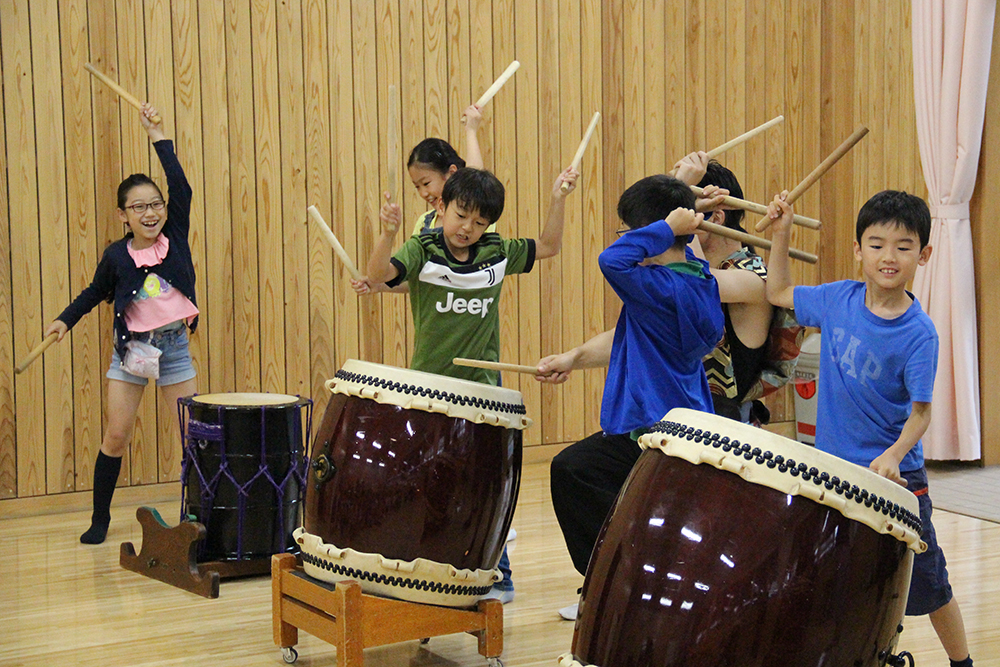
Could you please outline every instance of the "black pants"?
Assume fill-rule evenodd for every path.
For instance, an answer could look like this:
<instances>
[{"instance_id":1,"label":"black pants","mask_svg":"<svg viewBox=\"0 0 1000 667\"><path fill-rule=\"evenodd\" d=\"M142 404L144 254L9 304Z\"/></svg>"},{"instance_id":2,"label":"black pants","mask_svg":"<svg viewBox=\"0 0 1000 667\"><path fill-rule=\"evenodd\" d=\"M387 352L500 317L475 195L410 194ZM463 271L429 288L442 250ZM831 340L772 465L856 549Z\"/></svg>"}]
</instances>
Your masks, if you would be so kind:
<instances>
[{"instance_id":1,"label":"black pants","mask_svg":"<svg viewBox=\"0 0 1000 667\"><path fill-rule=\"evenodd\" d=\"M627 434L611 435L598 432L560 452L551 463L550 476L551 494L556 515L575 568L584 575L603 524L641 452L639 445Z\"/></svg>"}]
</instances>

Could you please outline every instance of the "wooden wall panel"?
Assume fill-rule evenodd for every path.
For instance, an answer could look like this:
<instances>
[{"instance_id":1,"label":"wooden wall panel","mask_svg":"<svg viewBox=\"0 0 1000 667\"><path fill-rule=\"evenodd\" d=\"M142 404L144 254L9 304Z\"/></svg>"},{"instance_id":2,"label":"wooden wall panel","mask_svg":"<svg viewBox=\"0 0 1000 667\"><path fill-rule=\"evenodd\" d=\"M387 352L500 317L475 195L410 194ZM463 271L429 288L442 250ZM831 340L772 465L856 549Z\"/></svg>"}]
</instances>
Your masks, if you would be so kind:
<instances>
[{"instance_id":1,"label":"wooden wall panel","mask_svg":"<svg viewBox=\"0 0 1000 667\"><path fill-rule=\"evenodd\" d=\"M16 357L22 357L36 344L45 325L41 308L40 244L37 175L37 151L34 141L37 118L35 113L30 21L27 4L6 2L0 8L5 19L0 23L0 47L3 59L7 158L6 164L9 198L10 247L19 251L11 255L12 285L11 298L14 350ZM17 497L46 494L46 452L44 412L36 409L45 405L43 365L34 364L27 372L17 376L15 383L15 405L17 448Z\"/></svg>"},{"instance_id":2,"label":"wooden wall panel","mask_svg":"<svg viewBox=\"0 0 1000 667\"><path fill-rule=\"evenodd\" d=\"M67 209L66 156L63 128L63 101L60 59L42 56L33 59L33 73L36 116L35 137L37 155L39 235L42 308L41 313L57 312L68 302L70 289L69 275L65 268L69 259ZM75 490L75 482L71 345L58 345L44 362L45 403L48 407L45 414L46 488L49 493ZM60 50L60 28L56 1L31 3L31 43L36 54L54 54ZM41 331L32 335L32 345L41 340Z\"/></svg>"},{"instance_id":3,"label":"wooden wall panel","mask_svg":"<svg viewBox=\"0 0 1000 667\"><path fill-rule=\"evenodd\" d=\"M330 65L327 46L330 10L322 0L306 0L303 4L303 20L305 140L305 205L316 205L331 225L332 172L331 139L333 133L331 121L331 83L328 73ZM302 392L313 398L315 410L323 411L328 401L328 393L323 386L331 370L336 367L335 349L336 321L334 286L334 257L326 240L313 223L303 220L308 236L308 300L297 307L309 309L309 334L310 386ZM305 216L301 210L292 222ZM300 348L298 354L305 356L305 349Z\"/></svg>"},{"instance_id":4,"label":"wooden wall panel","mask_svg":"<svg viewBox=\"0 0 1000 667\"><path fill-rule=\"evenodd\" d=\"M230 137L230 106L229 79L224 68L215 65L227 62L227 12L232 11L229 5L215 2L200 5L197 14L198 46L201 54L200 89L197 93L203 101L212 100L201 105L203 179L199 186L204 214L204 270L197 275L201 285L198 292L200 311L198 333L191 338L201 338L203 355L196 367L199 371L198 385L201 392L230 391L237 387L237 356L242 356L242 349L237 353L235 326L235 303L233 266L234 258L232 201L233 183Z\"/></svg>"},{"instance_id":5,"label":"wooden wall panel","mask_svg":"<svg viewBox=\"0 0 1000 667\"><path fill-rule=\"evenodd\" d=\"M0 499L17 497L17 438L15 420L15 376L13 370L16 363L13 342L13 320L11 256L9 252L0 252ZM0 238L9 250L12 241L8 192L8 172L5 168L0 174ZM4 96L0 94L0 156L5 164L9 164L7 153L5 103ZM4 35L0 29L0 79L4 78L5 60L2 44ZM5 9L8 4L0 4Z\"/></svg>"},{"instance_id":6,"label":"wooden wall panel","mask_svg":"<svg viewBox=\"0 0 1000 667\"><path fill-rule=\"evenodd\" d=\"M377 212L387 173L387 85L399 86L400 194L406 229L427 206L416 194L403 167L410 148L427 136L443 137L466 153L461 113L515 57L522 68L486 109L479 135L486 162L508 189L502 234L536 237L547 215L552 181L569 160L594 110L603 120L583 160L581 184L568 201L562 254L507 282L501 307L502 360L526 364L577 345L616 323L620 303L601 278L596 256L615 237L617 197L634 180L669 168L690 150L708 149L783 112L785 124L723 156L751 199L765 203L779 189L792 187L859 124L868 124L871 135L798 202L800 212L825 220L823 232L796 229L794 244L822 255L818 267L795 264L795 279L808 284L857 275L851 250L856 209L876 190L891 186L924 194L913 114L908 2L767 0L591 0L567 5L547 0L443 0L356 2L249 0L201 3L190 0L47 0L29 5L0 0L1 153L0 236L11 250L0 254L0 498L88 489L107 402L104 375L112 348L111 309L104 304L24 375L13 378L13 363L36 343L46 324L90 281L104 246L121 236L113 195L121 176L140 170L163 176L134 111L81 71L88 60L161 109L194 190L192 240L202 324L191 343L201 391L275 391L310 396L320 412L328 402L323 383L350 357L404 366L411 353L413 332L406 296L357 297L321 234L304 220L307 205L316 205L363 271L378 230ZM527 445L567 443L597 429L605 372L591 369L559 387L541 386L529 377L505 375L504 384L521 390L536 427L526 432ZM174 406L160 406L150 390L141 407L122 485L178 479L180 455ZM788 389L767 401L777 421L794 418ZM45 52L61 54L43 62L31 55Z\"/></svg>"},{"instance_id":7,"label":"wooden wall panel","mask_svg":"<svg viewBox=\"0 0 1000 667\"><path fill-rule=\"evenodd\" d=\"M307 163L306 158L304 66L306 53L304 47L303 1L296 0L277 3L277 59L278 71L277 88L280 129L276 139L280 142L280 168L281 172L280 209L275 212L276 230L281 236L275 240L283 250L283 291L275 294L275 310L284 314L283 344L281 348L285 369L285 381L276 385L274 391L306 396L311 396L310 339L309 279L310 275L309 232L305 224Z\"/></svg>"},{"instance_id":8,"label":"wooden wall panel","mask_svg":"<svg viewBox=\"0 0 1000 667\"><path fill-rule=\"evenodd\" d=\"M227 91L230 110L229 158L231 182L234 309L235 391L263 391L261 380L261 328L268 325L261 323L259 301L259 277L257 235L256 157L254 111L254 83L251 46L251 14L248 0L226 0Z\"/></svg>"},{"instance_id":9,"label":"wooden wall panel","mask_svg":"<svg viewBox=\"0 0 1000 667\"><path fill-rule=\"evenodd\" d=\"M46 314L50 319L89 284L100 256L94 172L85 166L94 163L94 147L93 118L90 89L90 74L83 69L83 63L89 58L87 8L86 0L75 0L62 5L60 26L62 34L61 63L65 131L65 162L72 167L66 170L66 194L68 233L68 286L65 302L56 305ZM71 387L74 401L68 413L74 432L73 490L90 488L91 467L102 440L102 411L101 393L106 362L101 356L100 325L97 317L86 317L76 325L69 340L64 340L63 345L72 349L72 364L65 369L72 372Z\"/></svg>"}]
</instances>

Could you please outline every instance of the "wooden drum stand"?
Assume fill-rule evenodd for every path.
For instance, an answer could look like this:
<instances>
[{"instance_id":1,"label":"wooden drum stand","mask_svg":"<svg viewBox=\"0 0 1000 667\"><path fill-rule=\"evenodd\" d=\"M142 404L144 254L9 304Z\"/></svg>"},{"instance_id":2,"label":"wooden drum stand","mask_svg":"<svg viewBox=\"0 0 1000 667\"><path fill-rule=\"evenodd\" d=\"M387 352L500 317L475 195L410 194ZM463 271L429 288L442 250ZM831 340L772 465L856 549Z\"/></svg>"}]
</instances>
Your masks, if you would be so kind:
<instances>
[{"instance_id":1,"label":"wooden drum stand","mask_svg":"<svg viewBox=\"0 0 1000 667\"><path fill-rule=\"evenodd\" d=\"M475 635L479 641L479 653L486 658L489 667L503 667L499 658L503 647L503 607L499 599L480 600L476 609L459 609L383 598L363 593L359 584L353 580L332 584L307 577L292 554L276 554L271 558L273 625L274 641L282 650L284 662L291 664L297 660L298 655L294 647L301 629L336 646L337 667L363 667L363 648L463 632Z\"/></svg>"}]
</instances>

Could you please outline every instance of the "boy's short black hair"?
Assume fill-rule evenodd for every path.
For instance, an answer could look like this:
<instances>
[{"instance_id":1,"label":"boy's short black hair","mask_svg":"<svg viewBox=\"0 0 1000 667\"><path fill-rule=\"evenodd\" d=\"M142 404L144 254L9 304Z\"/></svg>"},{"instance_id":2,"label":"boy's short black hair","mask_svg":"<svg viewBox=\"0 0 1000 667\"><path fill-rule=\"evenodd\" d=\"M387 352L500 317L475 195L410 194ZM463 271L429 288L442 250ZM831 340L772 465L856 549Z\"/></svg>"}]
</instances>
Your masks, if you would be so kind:
<instances>
[{"instance_id":1,"label":"boy's short black hair","mask_svg":"<svg viewBox=\"0 0 1000 667\"><path fill-rule=\"evenodd\" d=\"M460 169L466 166L465 160L460 157L455 149L445 140L438 138L427 138L418 143L411 151L407 163L408 168L417 164L428 167L441 174L446 174L453 165Z\"/></svg>"},{"instance_id":2,"label":"boy's short black hair","mask_svg":"<svg viewBox=\"0 0 1000 667\"><path fill-rule=\"evenodd\" d=\"M705 176L697 185L702 188L713 185L729 190L730 196L740 199L745 198L739 182L733 172L712 158L708 163ZM725 210L724 226L737 231L745 231L741 224L745 213L742 209Z\"/></svg>"},{"instance_id":3,"label":"boy's short black hair","mask_svg":"<svg viewBox=\"0 0 1000 667\"><path fill-rule=\"evenodd\" d=\"M488 171L467 167L458 170L446 181L441 196L442 202L445 208L453 201L469 211L478 211L478 214L492 224L498 220L503 212L505 201L505 188L496 176Z\"/></svg>"},{"instance_id":4,"label":"boy's short black hair","mask_svg":"<svg viewBox=\"0 0 1000 667\"><path fill-rule=\"evenodd\" d=\"M919 236L921 250L928 245L931 226L931 218L928 205L923 199L902 191L884 190L871 197L861 208L858 215L856 229L856 237L859 244L865 230L874 225L882 223L894 223Z\"/></svg>"},{"instance_id":5,"label":"boy's short black hair","mask_svg":"<svg viewBox=\"0 0 1000 667\"><path fill-rule=\"evenodd\" d=\"M665 218L674 210L678 208L695 209L696 196L687 184L669 175L659 174L642 178L624 191L619 200L617 209L618 215L624 224L630 229L638 229ZM691 235L684 235L676 239L675 245L685 245L691 241Z\"/></svg>"}]
</instances>

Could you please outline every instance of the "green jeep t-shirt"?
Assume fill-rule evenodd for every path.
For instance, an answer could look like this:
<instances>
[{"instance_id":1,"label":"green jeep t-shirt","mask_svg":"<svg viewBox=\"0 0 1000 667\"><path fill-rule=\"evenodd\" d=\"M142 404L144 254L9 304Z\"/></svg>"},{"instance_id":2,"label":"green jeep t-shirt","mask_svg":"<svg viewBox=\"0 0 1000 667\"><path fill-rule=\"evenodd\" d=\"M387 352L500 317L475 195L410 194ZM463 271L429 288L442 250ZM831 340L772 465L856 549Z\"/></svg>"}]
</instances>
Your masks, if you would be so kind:
<instances>
[{"instance_id":1,"label":"green jeep t-shirt","mask_svg":"<svg viewBox=\"0 0 1000 667\"><path fill-rule=\"evenodd\" d=\"M452 358L459 357L489 361L499 361L499 299L505 275L530 272L534 262L535 242L531 239L502 239L498 234L487 232L469 249L469 261L459 263L447 249L442 233L439 229L408 239L391 260L400 274L387 285L391 287L409 281L411 308L415 325L415 347L410 367L416 370L496 385L500 374L496 371L453 365Z\"/></svg>"}]
</instances>

